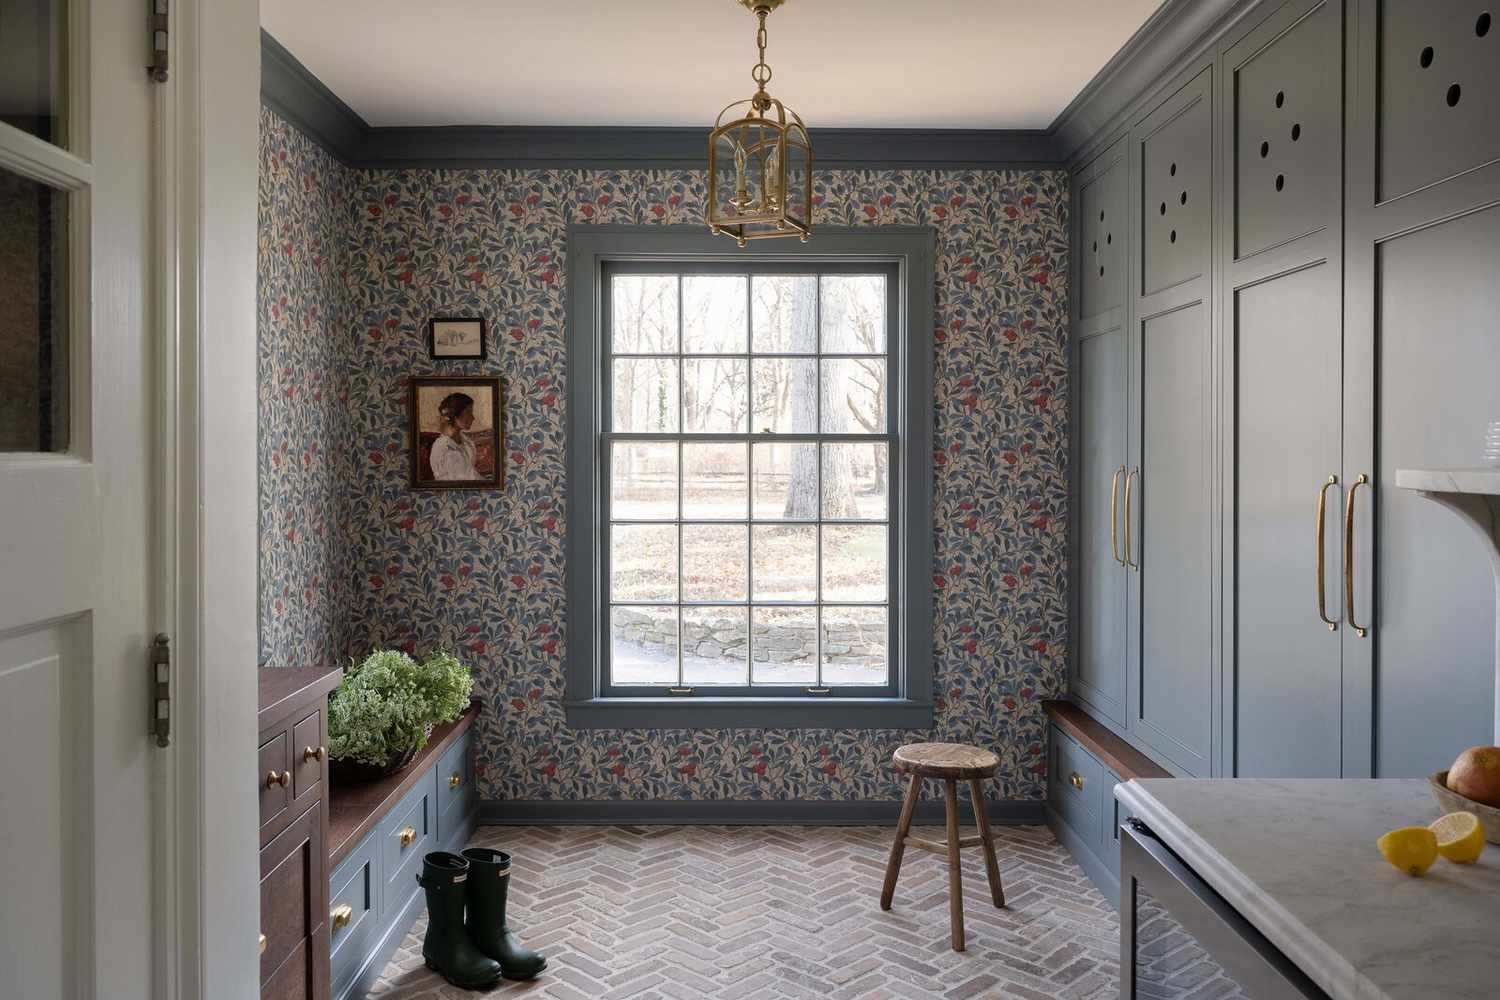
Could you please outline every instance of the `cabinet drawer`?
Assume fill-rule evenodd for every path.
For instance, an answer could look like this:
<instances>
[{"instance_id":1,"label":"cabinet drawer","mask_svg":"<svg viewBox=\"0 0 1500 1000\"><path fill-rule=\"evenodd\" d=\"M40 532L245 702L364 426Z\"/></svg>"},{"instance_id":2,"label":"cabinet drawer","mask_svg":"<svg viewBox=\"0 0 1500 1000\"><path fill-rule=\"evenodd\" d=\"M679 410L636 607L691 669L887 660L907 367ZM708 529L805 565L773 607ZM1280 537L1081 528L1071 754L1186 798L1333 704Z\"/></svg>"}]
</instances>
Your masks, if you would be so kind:
<instances>
[{"instance_id":1,"label":"cabinet drawer","mask_svg":"<svg viewBox=\"0 0 1500 1000\"><path fill-rule=\"evenodd\" d=\"M260 853L261 880L259 884L261 932L266 938L266 946L259 959L262 985L283 974L283 967L290 956L300 951L304 956L305 978L317 979L316 961L319 955L326 955L326 933L322 912L326 898L324 881L325 861L322 834L322 811L316 804L269 843Z\"/></svg>"},{"instance_id":2,"label":"cabinet drawer","mask_svg":"<svg viewBox=\"0 0 1500 1000\"><path fill-rule=\"evenodd\" d=\"M329 916L331 947L332 994L336 996L342 993L356 974L366 951L367 939L378 920L381 883L377 833L371 833L348 855L330 877Z\"/></svg>"},{"instance_id":3,"label":"cabinet drawer","mask_svg":"<svg viewBox=\"0 0 1500 1000\"><path fill-rule=\"evenodd\" d=\"M446 845L471 811L476 800L471 749L471 734L467 732L442 754L436 769L436 801L438 805L437 840L439 845Z\"/></svg>"},{"instance_id":4,"label":"cabinet drawer","mask_svg":"<svg viewBox=\"0 0 1500 1000\"><path fill-rule=\"evenodd\" d=\"M1104 769L1090 754L1057 727L1052 727L1053 755L1049 772L1050 797L1059 815L1095 850L1099 850L1102 827L1102 794L1105 790Z\"/></svg>"},{"instance_id":5,"label":"cabinet drawer","mask_svg":"<svg viewBox=\"0 0 1500 1000\"><path fill-rule=\"evenodd\" d=\"M382 873L381 914L383 919L400 910L418 889L414 876L420 869L423 855L434 848L432 841L435 818L433 804L434 782L430 771L425 778L419 781L392 811L379 828L380 840L379 850Z\"/></svg>"},{"instance_id":6,"label":"cabinet drawer","mask_svg":"<svg viewBox=\"0 0 1500 1000\"><path fill-rule=\"evenodd\" d=\"M287 732L281 732L260 746L258 753L258 773L260 826L263 844L267 834L283 819L291 803L291 782L277 780L289 770L289 740Z\"/></svg>"},{"instance_id":7,"label":"cabinet drawer","mask_svg":"<svg viewBox=\"0 0 1500 1000\"><path fill-rule=\"evenodd\" d=\"M299 806L311 796L319 794L326 764L326 742L323 710L317 710L300 721L293 727L291 747L294 803Z\"/></svg>"}]
</instances>

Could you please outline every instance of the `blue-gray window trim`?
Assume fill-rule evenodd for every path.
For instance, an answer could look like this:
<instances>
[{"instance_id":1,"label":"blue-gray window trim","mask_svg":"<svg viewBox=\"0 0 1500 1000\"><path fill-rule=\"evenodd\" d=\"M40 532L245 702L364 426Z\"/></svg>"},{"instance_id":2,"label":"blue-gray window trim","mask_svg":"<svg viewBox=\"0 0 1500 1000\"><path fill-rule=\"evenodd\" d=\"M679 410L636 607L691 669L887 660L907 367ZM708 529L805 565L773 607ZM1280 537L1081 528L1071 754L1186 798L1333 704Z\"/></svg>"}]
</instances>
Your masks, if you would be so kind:
<instances>
[{"instance_id":1,"label":"blue-gray window trim","mask_svg":"<svg viewBox=\"0 0 1500 1000\"><path fill-rule=\"evenodd\" d=\"M934 231L929 227L819 228L810 244L760 240L743 249L699 226L570 226L568 237L568 351L567 678L566 714L572 728L928 728L932 725L933 549L932 497L933 409ZM598 470L603 398L600 334L603 266L608 262L733 262L748 257L761 261L783 260L843 264L860 261L894 264L898 270L899 336L891 346L891 363L901 366L898 427L903 446L902 474L890 486L901 491L901 600L893 613L901 620L896 696L874 698L677 696L660 698L602 698L598 650L604 628L604 599L598 545L601 536Z\"/></svg>"}]
</instances>

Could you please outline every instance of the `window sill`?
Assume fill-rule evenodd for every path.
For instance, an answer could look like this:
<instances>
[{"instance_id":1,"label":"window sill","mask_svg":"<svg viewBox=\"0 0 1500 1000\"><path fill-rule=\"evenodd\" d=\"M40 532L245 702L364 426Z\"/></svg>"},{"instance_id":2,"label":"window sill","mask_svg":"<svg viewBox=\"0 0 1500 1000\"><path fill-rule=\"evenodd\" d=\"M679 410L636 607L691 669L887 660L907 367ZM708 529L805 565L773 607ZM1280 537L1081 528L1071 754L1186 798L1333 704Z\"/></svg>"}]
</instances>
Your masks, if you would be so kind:
<instances>
[{"instance_id":1,"label":"window sill","mask_svg":"<svg viewBox=\"0 0 1500 1000\"><path fill-rule=\"evenodd\" d=\"M893 698L811 700L806 698L680 698L598 698L565 702L567 725L575 729L737 729L746 728L789 729L930 729L934 723L932 703Z\"/></svg>"}]
</instances>

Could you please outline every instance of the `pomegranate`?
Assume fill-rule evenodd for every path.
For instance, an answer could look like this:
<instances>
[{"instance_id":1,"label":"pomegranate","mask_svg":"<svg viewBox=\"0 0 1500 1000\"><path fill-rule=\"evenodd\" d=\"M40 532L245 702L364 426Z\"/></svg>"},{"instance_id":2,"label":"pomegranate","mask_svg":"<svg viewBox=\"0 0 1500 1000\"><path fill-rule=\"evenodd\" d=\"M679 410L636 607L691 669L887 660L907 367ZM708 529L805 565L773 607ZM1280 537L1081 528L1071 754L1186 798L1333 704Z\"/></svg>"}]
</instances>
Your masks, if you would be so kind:
<instances>
[{"instance_id":1,"label":"pomegranate","mask_svg":"<svg viewBox=\"0 0 1500 1000\"><path fill-rule=\"evenodd\" d=\"M1467 798L1485 805L1500 808L1500 746L1471 747L1460 754L1447 773L1446 786L1452 791Z\"/></svg>"}]
</instances>

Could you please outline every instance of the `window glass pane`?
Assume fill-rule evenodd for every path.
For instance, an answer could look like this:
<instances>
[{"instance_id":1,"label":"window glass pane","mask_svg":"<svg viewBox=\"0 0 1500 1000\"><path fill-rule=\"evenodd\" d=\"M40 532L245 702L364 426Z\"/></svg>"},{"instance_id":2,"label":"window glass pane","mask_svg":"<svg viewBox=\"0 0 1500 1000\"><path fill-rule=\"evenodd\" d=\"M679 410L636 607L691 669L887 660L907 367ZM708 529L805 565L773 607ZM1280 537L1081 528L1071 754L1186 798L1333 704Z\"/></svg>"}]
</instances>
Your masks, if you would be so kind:
<instances>
[{"instance_id":1,"label":"window glass pane","mask_svg":"<svg viewBox=\"0 0 1500 1000\"><path fill-rule=\"evenodd\" d=\"M674 275L614 275L611 282L610 313L612 329L612 352L617 353L675 353L678 348L678 278Z\"/></svg>"},{"instance_id":2,"label":"window glass pane","mask_svg":"<svg viewBox=\"0 0 1500 1000\"><path fill-rule=\"evenodd\" d=\"M746 426L748 406L747 364L744 359L713 358L709 359L684 359L683 364L684 379L683 394L684 431L688 433L744 433Z\"/></svg>"},{"instance_id":3,"label":"window glass pane","mask_svg":"<svg viewBox=\"0 0 1500 1000\"><path fill-rule=\"evenodd\" d=\"M832 601L884 601L887 595L886 574L888 560L886 525L829 525L822 528L823 549L822 558L823 585L822 599Z\"/></svg>"},{"instance_id":4,"label":"window glass pane","mask_svg":"<svg viewBox=\"0 0 1500 1000\"><path fill-rule=\"evenodd\" d=\"M822 517L833 519L881 520L887 517L888 446L884 443L825 442L822 446Z\"/></svg>"},{"instance_id":5,"label":"window glass pane","mask_svg":"<svg viewBox=\"0 0 1500 1000\"><path fill-rule=\"evenodd\" d=\"M0 452L54 452L67 450L69 425L68 370L69 347L68 194L0 168ZM0 29L0 55L10 56L10 46ZM0 11L10 11L12 6L0 2Z\"/></svg>"},{"instance_id":6,"label":"window glass pane","mask_svg":"<svg viewBox=\"0 0 1500 1000\"><path fill-rule=\"evenodd\" d=\"M757 353L815 353L817 349L817 313L818 278L814 275L793 275L779 276L755 275L752 282L752 350Z\"/></svg>"},{"instance_id":7,"label":"window glass pane","mask_svg":"<svg viewBox=\"0 0 1500 1000\"><path fill-rule=\"evenodd\" d=\"M610 513L613 518L628 520L670 520L677 516L678 484L678 447L676 443L617 442L613 445L611 457L611 488Z\"/></svg>"},{"instance_id":8,"label":"window glass pane","mask_svg":"<svg viewBox=\"0 0 1500 1000\"><path fill-rule=\"evenodd\" d=\"M816 599L816 527L809 525L758 525L753 528L752 554L754 599L759 600L779 600L812 601Z\"/></svg>"},{"instance_id":9,"label":"window glass pane","mask_svg":"<svg viewBox=\"0 0 1500 1000\"><path fill-rule=\"evenodd\" d=\"M742 443L683 443L683 516L690 518L717 519L742 519L746 517L747 495L747 446Z\"/></svg>"},{"instance_id":10,"label":"window glass pane","mask_svg":"<svg viewBox=\"0 0 1500 1000\"><path fill-rule=\"evenodd\" d=\"M823 275L822 280L821 303L822 353L884 353L886 349L886 283L884 275Z\"/></svg>"},{"instance_id":11,"label":"window glass pane","mask_svg":"<svg viewBox=\"0 0 1500 1000\"><path fill-rule=\"evenodd\" d=\"M822 683L827 686L844 685L885 685L888 681L888 634L886 608L880 607L828 607L823 610Z\"/></svg>"},{"instance_id":12,"label":"window glass pane","mask_svg":"<svg viewBox=\"0 0 1500 1000\"><path fill-rule=\"evenodd\" d=\"M821 414L822 432L835 434L854 433L886 433L886 361L882 358L861 358L857 359L826 359L822 361L823 401Z\"/></svg>"},{"instance_id":13,"label":"window glass pane","mask_svg":"<svg viewBox=\"0 0 1500 1000\"><path fill-rule=\"evenodd\" d=\"M689 685L746 685L748 681L748 611L742 607L683 608L683 683Z\"/></svg>"},{"instance_id":14,"label":"window glass pane","mask_svg":"<svg viewBox=\"0 0 1500 1000\"><path fill-rule=\"evenodd\" d=\"M612 609L610 644L611 682L618 685L668 685L678 683L677 645L678 613L674 606L658 607L617 607Z\"/></svg>"},{"instance_id":15,"label":"window glass pane","mask_svg":"<svg viewBox=\"0 0 1500 1000\"><path fill-rule=\"evenodd\" d=\"M756 433L815 433L817 428L817 360L813 358L755 358L753 362L753 391L754 397L752 430Z\"/></svg>"},{"instance_id":16,"label":"window glass pane","mask_svg":"<svg viewBox=\"0 0 1500 1000\"><path fill-rule=\"evenodd\" d=\"M68 145L64 134L65 46L66 39L64 17L67 4L61 0L0 0L0 120L45 141L64 147Z\"/></svg>"},{"instance_id":17,"label":"window glass pane","mask_svg":"<svg viewBox=\"0 0 1500 1000\"><path fill-rule=\"evenodd\" d=\"M757 607L752 609L752 628L751 647L753 684L793 684L808 685L817 683L816 655L817 617L815 608Z\"/></svg>"},{"instance_id":18,"label":"window glass pane","mask_svg":"<svg viewBox=\"0 0 1500 1000\"><path fill-rule=\"evenodd\" d=\"M670 433L678 430L678 362L674 359L624 359L614 361L612 393L613 429L620 432Z\"/></svg>"},{"instance_id":19,"label":"window glass pane","mask_svg":"<svg viewBox=\"0 0 1500 1000\"><path fill-rule=\"evenodd\" d=\"M682 527L683 599L687 601L744 601L748 595L748 559L747 528L743 525L689 525Z\"/></svg>"},{"instance_id":20,"label":"window glass pane","mask_svg":"<svg viewBox=\"0 0 1500 1000\"><path fill-rule=\"evenodd\" d=\"M661 525L616 525L611 528L611 594L614 601L649 602L677 600L677 557L678 529L675 524Z\"/></svg>"},{"instance_id":21,"label":"window glass pane","mask_svg":"<svg viewBox=\"0 0 1500 1000\"><path fill-rule=\"evenodd\" d=\"M813 520L817 514L818 466L817 443L764 442L754 444L754 518L765 520Z\"/></svg>"},{"instance_id":22,"label":"window glass pane","mask_svg":"<svg viewBox=\"0 0 1500 1000\"><path fill-rule=\"evenodd\" d=\"M747 277L743 275L688 275L683 277L683 353L746 353L747 329L746 315Z\"/></svg>"}]
</instances>

